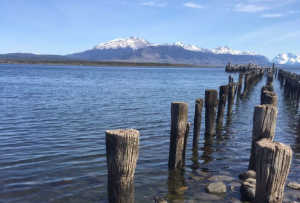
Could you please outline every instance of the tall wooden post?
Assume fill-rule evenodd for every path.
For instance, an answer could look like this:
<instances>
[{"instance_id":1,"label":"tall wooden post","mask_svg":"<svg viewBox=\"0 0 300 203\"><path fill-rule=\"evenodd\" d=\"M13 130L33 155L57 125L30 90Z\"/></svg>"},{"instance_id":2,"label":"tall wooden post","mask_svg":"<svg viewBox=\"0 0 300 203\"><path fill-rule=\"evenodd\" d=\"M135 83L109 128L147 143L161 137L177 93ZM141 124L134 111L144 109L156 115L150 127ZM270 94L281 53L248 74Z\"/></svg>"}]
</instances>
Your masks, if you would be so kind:
<instances>
[{"instance_id":1,"label":"tall wooden post","mask_svg":"<svg viewBox=\"0 0 300 203\"><path fill-rule=\"evenodd\" d=\"M251 152L249 164L249 170L255 170L255 146L256 142L264 138L271 140L273 140L274 135L275 131L277 116L277 107L276 107L272 105L258 105L254 107L253 124L252 137Z\"/></svg>"},{"instance_id":2,"label":"tall wooden post","mask_svg":"<svg viewBox=\"0 0 300 203\"><path fill-rule=\"evenodd\" d=\"M236 100L238 102L240 100L242 88L243 82L243 73L239 73L239 78L237 87L238 87L237 91L237 95Z\"/></svg>"},{"instance_id":3,"label":"tall wooden post","mask_svg":"<svg viewBox=\"0 0 300 203\"><path fill-rule=\"evenodd\" d=\"M194 124L193 139L193 148L198 150L199 143L199 139L201 126L202 115L203 103L203 99L196 99L195 108Z\"/></svg>"},{"instance_id":4,"label":"tall wooden post","mask_svg":"<svg viewBox=\"0 0 300 203\"><path fill-rule=\"evenodd\" d=\"M106 153L107 157L108 179L108 191L109 203L130 203L134 202L134 174L136 166L138 156L139 140L139 131L132 129L127 129L125 130L120 129L116 130L106 130Z\"/></svg>"},{"instance_id":5,"label":"tall wooden post","mask_svg":"<svg viewBox=\"0 0 300 203\"><path fill-rule=\"evenodd\" d=\"M171 107L171 127L170 140L169 161L168 163L169 169L181 168L185 165L184 161L185 151L185 146L184 146L186 138L187 132L189 129L187 121L188 109L188 104L184 102L172 102Z\"/></svg>"},{"instance_id":6,"label":"tall wooden post","mask_svg":"<svg viewBox=\"0 0 300 203\"><path fill-rule=\"evenodd\" d=\"M216 109L218 104L217 97L218 93L217 90L212 89L208 89L206 90L205 91L205 135L214 135L215 129L215 125L216 119L215 121L216 113Z\"/></svg>"},{"instance_id":7,"label":"tall wooden post","mask_svg":"<svg viewBox=\"0 0 300 203\"><path fill-rule=\"evenodd\" d=\"M269 104L275 106L277 106L277 96L275 92L272 92L264 90L264 91L261 92L261 105L265 104Z\"/></svg>"},{"instance_id":8,"label":"tall wooden post","mask_svg":"<svg viewBox=\"0 0 300 203\"><path fill-rule=\"evenodd\" d=\"M292 151L290 147L281 143L272 141L267 139L263 139L256 143L255 157L256 161L256 182L255 203L281 203L283 198L283 194L286 180L288 175L291 163L292 157Z\"/></svg>"},{"instance_id":9,"label":"tall wooden post","mask_svg":"<svg viewBox=\"0 0 300 203\"><path fill-rule=\"evenodd\" d=\"M235 83L231 83L230 85L229 83L228 99L227 115L227 116L231 116L232 112L232 110L234 103L234 97L235 87Z\"/></svg>"},{"instance_id":10,"label":"tall wooden post","mask_svg":"<svg viewBox=\"0 0 300 203\"><path fill-rule=\"evenodd\" d=\"M223 119L226 103L228 95L229 86L227 85L222 85L221 87L220 85L219 94L219 101L218 106L217 119L216 121L217 125L222 125L223 121Z\"/></svg>"}]
</instances>

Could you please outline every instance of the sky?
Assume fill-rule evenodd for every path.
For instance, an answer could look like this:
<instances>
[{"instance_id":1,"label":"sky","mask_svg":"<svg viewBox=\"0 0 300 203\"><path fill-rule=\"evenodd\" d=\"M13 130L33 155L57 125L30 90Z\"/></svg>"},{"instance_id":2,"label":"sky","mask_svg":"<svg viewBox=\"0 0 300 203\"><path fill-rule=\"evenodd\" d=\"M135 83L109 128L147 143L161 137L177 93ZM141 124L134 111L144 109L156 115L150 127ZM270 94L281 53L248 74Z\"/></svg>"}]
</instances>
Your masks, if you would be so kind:
<instances>
[{"instance_id":1,"label":"sky","mask_svg":"<svg viewBox=\"0 0 300 203\"><path fill-rule=\"evenodd\" d=\"M98 44L119 38L128 38L132 36L143 38L152 43L159 44L167 43L171 44L179 41L185 44L191 44L208 49L226 45L235 50L250 51L266 56L271 61L277 54L293 52L300 55L300 0L175 0L82 0L0 0L0 54L20 52L24 53L55 54L64 55L84 51Z\"/></svg>"}]
</instances>

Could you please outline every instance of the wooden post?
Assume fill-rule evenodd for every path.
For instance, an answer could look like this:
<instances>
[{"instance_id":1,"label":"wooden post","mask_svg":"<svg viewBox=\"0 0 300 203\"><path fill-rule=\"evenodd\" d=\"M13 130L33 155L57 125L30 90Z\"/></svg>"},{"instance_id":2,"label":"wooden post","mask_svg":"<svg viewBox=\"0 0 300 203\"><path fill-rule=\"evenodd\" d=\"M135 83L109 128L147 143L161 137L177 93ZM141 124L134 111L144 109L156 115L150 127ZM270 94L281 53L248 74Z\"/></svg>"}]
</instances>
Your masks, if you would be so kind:
<instances>
[{"instance_id":1,"label":"wooden post","mask_svg":"<svg viewBox=\"0 0 300 203\"><path fill-rule=\"evenodd\" d=\"M184 143L182 155L182 167L186 166L185 165L186 150L188 137L189 135L190 127L191 123L189 122L188 122L186 128L184 140Z\"/></svg>"},{"instance_id":2,"label":"wooden post","mask_svg":"<svg viewBox=\"0 0 300 203\"><path fill-rule=\"evenodd\" d=\"M222 85L221 87L220 85L219 94L219 101L218 106L217 119L216 121L217 125L222 125L223 121L224 111L225 111L226 101L228 96L228 92L229 86L227 85Z\"/></svg>"},{"instance_id":3,"label":"wooden post","mask_svg":"<svg viewBox=\"0 0 300 203\"><path fill-rule=\"evenodd\" d=\"M233 79L234 80L232 75L230 75L229 78L229 83L233 83Z\"/></svg>"},{"instance_id":4,"label":"wooden post","mask_svg":"<svg viewBox=\"0 0 300 203\"><path fill-rule=\"evenodd\" d=\"M232 110L234 103L234 97L235 87L235 83L231 83L230 85L229 83L228 98L228 103L227 112L227 116L231 116L232 112Z\"/></svg>"},{"instance_id":5,"label":"wooden post","mask_svg":"<svg viewBox=\"0 0 300 203\"><path fill-rule=\"evenodd\" d=\"M243 73L239 73L239 78L238 83L237 87L238 85L237 94L236 101L238 102L240 100L242 88L243 82Z\"/></svg>"},{"instance_id":6,"label":"wooden post","mask_svg":"<svg viewBox=\"0 0 300 203\"><path fill-rule=\"evenodd\" d=\"M269 105L277 106L277 96L275 92L272 92L264 90L263 92L262 90L261 97L261 105L266 104L271 104Z\"/></svg>"},{"instance_id":7,"label":"wooden post","mask_svg":"<svg viewBox=\"0 0 300 203\"><path fill-rule=\"evenodd\" d=\"M201 126L202 115L203 103L203 99L196 99L195 108L194 124L193 139L193 148L197 149L198 151L199 142L199 138Z\"/></svg>"},{"instance_id":8,"label":"wooden post","mask_svg":"<svg viewBox=\"0 0 300 203\"><path fill-rule=\"evenodd\" d=\"M108 191L109 203L130 203L134 202L134 174L136 166L138 156L139 148L139 131L132 129L127 129L125 130L120 129L116 130L106 130L106 153L107 157L108 179Z\"/></svg>"},{"instance_id":9,"label":"wooden post","mask_svg":"<svg viewBox=\"0 0 300 203\"><path fill-rule=\"evenodd\" d=\"M171 107L171 127L170 140L169 161L168 163L169 169L181 168L185 165L183 156L185 156L184 151L185 147L184 147L187 128L188 124L187 122L188 108L188 104L184 102L172 102Z\"/></svg>"},{"instance_id":10,"label":"wooden post","mask_svg":"<svg viewBox=\"0 0 300 203\"><path fill-rule=\"evenodd\" d=\"M298 81L297 84L297 96L296 107L298 108L299 107L300 93L300 81Z\"/></svg>"},{"instance_id":11,"label":"wooden post","mask_svg":"<svg viewBox=\"0 0 300 203\"><path fill-rule=\"evenodd\" d=\"M217 90L212 89L209 89L205 90L205 135L214 135L215 130L215 126L216 108L218 104L217 97L218 93Z\"/></svg>"},{"instance_id":12,"label":"wooden post","mask_svg":"<svg viewBox=\"0 0 300 203\"><path fill-rule=\"evenodd\" d=\"M290 147L281 143L272 141L267 139L263 139L256 143L255 158L256 156L256 182L255 203L281 203L282 201L285 184L289 171L291 163L292 157L292 151Z\"/></svg>"},{"instance_id":13,"label":"wooden post","mask_svg":"<svg viewBox=\"0 0 300 203\"><path fill-rule=\"evenodd\" d=\"M274 135L275 131L277 116L277 107L270 105L256 105L254 109L253 124L252 137L251 152L249 164L249 170L255 170L255 146L256 142L264 138L271 140L273 140Z\"/></svg>"}]
</instances>

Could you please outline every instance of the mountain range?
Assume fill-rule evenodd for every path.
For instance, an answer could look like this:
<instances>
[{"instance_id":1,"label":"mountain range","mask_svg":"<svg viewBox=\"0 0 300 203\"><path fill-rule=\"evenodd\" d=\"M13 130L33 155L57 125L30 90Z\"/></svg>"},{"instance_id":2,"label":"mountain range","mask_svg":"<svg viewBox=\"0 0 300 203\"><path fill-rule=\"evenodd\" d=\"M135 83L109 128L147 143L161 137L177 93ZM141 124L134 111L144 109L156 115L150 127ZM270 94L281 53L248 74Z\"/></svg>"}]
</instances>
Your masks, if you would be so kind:
<instances>
[{"instance_id":1,"label":"mountain range","mask_svg":"<svg viewBox=\"0 0 300 203\"><path fill-rule=\"evenodd\" d=\"M131 37L126 39L117 39L97 45L90 49L82 52L67 55L67 57L74 59L98 61L104 60L109 61L143 62L175 63L184 64L218 65L222 66L230 60L232 64L248 63L250 62L264 65L269 64L269 60L266 57L250 52L239 51L233 50L226 46L222 47L218 47L211 50L198 47L195 45L185 45L180 42L172 44L154 44L149 42L144 39L135 37Z\"/></svg>"},{"instance_id":2,"label":"mountain range","mask_svg":"<svg viewBox=\"0 0 300 203\"><path fill-rule=\"evenodd\" d=\"M170 63L183 64L210 65L224 66L230 60L232 64L247 64L250 62L254 64L265 65L270 65L269 60L264 56L248 51L239 51L231 49L227 46L220 47L220 46L210 50L193 45L186 45L180 42L177 42L173 44L154 44L149 42L144 39L136 37L131 37L124 39L121 38L99 44L85 51L66 55L65 56L55 55L44 55L20 53L6 54L0 54L0 59L20 59L24 60L28 59L35 60L76 60L99 61L110 61L133 62ZM270 62L277 64L296 65L300 65L300 56L292 53L286 54L279 54Z\"/></svg>"}]
</instances>

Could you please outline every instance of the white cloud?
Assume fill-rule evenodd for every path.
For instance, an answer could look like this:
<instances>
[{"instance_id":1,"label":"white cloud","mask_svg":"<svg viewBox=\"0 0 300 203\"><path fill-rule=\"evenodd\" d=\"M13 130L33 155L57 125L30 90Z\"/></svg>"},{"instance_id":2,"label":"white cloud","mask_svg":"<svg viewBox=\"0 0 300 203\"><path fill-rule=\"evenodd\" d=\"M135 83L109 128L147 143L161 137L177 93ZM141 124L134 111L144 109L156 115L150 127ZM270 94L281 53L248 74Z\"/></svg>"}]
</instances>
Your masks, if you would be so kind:
<instances>
[{"instance_id":1,"label":"white cloud","mask_svg":"<svg viewBox=\"0 0 300 203\"><path fill-rule=\"evenodd\" d=\"M168 3L167 2L163 3L157 3L153 1L149 1L147 2L143 2L142 5L147 6L152 6L161 7L165 7Z\"/></svg>"},{"instance_id":2,"label":"white cloud","mask_svg":"<svg viewBox=\"0 0 300 203\"><path fill-rule=\"evenodd\" d=\"M300 13L300 11L296 11L292 10L287 12L289 13L287 14L290 14L291 15Z\"/></svg>"},{"instance_id":3,"label":"white cloud","mask_svg":"<svg viewBox=\"0 0 300 203\"><path fill-rule=\"evenodd\" d=\"M259 17L270 18L276 18L284 16L281 14L264 14Z\"/></svg>"},{"instance_id":4,"label":"white cloud","mask_svg":"<svg viewBox=\"0 0 300 203\"><path fill-rule=\"evenodd\" d=\"M192 3L187 3L183 4L183 6L193 8L201 9L205 8L201 5Z\"/></svg>"},{"instance_id":5,"label":"white cloud","mask_svg":"<svg viewBox=\"0 0 300 203\"><path fill-rule=\"evenodd\" d=\"M239 3L241 4L237 4L235 7L235 10L239 12L253 12L251 13L256 12L263 11L269 9L268 7L256 5L250 4Z\"/></svg>"}]
</instances>

